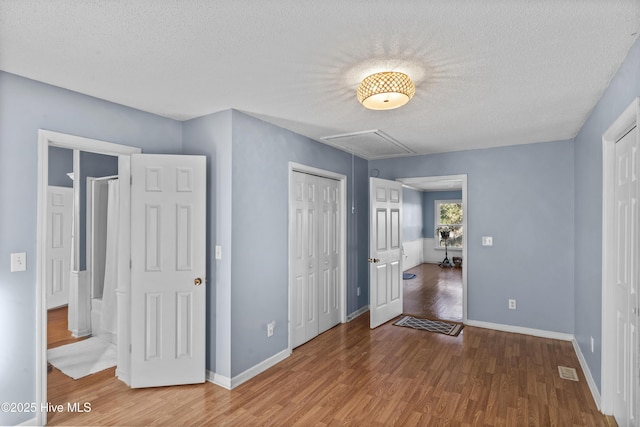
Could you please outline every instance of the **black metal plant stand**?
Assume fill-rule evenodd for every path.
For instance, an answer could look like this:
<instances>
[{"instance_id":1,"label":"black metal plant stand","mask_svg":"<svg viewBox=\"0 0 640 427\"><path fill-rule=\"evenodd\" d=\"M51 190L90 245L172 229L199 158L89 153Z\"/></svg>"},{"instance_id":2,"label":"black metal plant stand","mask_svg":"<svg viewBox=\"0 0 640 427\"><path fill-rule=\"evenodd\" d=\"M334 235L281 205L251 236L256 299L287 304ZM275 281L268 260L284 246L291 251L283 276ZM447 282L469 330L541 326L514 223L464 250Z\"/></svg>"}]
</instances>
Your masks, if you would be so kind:
<instances>
[{"instance_id":1,"label":"black metal plant stand","mask_svg":"<svg viewBox=\"0 0 640 427\"><path fill-rule=\"evenodd\" d=\"M454 267L454 266L448 258L448 240L450 236L450 230L444 230L444 229L440 231L441 241L441 242L444 241L445 245L445 257L443 261L438 265L441 267L450 268Z\"/></svg>"}]
</instances>

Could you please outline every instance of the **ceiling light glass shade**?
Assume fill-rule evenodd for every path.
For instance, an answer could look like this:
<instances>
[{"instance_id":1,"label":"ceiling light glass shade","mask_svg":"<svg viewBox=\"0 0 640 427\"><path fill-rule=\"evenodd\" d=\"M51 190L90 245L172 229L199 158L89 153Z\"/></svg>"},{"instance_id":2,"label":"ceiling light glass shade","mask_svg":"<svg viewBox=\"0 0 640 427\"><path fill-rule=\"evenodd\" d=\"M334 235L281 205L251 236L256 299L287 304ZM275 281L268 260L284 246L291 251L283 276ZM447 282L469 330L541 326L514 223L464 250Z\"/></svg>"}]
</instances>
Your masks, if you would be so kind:
<instances>
[{"instance_id":1,"label":"ceiling light glass shade","mask_svg":"<svg viewBox=\"0 0 640 427\"><path fill-rule=\"evenodd\" d=\"M397 108L405 104L412 98L415 93L415 86L411 79L404 73L396 72L382 72L368 76L362 81L357 90L357 97L364 107L374 110L385 110Z\"/></svg>"}]
</instances>

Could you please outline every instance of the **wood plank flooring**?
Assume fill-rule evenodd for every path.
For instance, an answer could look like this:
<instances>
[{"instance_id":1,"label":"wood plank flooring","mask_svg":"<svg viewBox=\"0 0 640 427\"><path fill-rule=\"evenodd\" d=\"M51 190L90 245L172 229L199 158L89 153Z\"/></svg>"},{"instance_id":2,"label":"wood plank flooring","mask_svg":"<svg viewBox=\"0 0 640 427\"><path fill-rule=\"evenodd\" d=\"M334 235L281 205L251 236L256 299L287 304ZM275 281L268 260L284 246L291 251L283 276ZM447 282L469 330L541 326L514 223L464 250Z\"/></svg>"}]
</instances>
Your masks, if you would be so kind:
<instances>
[{"instance_id":1,"label":"wood plank flooring","mask_svg":"<svg viewBox=\"0 0 640 427\"><path fill-rule=\"evenodd\" d=\"M68 307L64 306L54 309L48 310L47 337L48 349L75 342L85 339L87 337L79 338L74 338L68 328Z\"/></svg>"},{"instance_id":2,"label":"wood plank flooring","mask_svg":"<svg viewBox=\"0 0 640 427\"><path fill-rule=\"evenodd\" d=\"M364 314L351 322L339 325L295 350L289 358L230 392L210 383L194 385L132 390L115 378L113 368L76 381L55 370L49 376L48 399L52 404L90 403L91 412L49 414L49 425L122 425L131 426L156 425L179 426L322 426L337 425L360 426L613 426L616 422L598 412L581 371L571 343L466 326L457 338L385 324L374 330L369 329L369 315ZM580 382L559 379L557 365L577 368Z\"/></svg>"},{"instance_id":3,"label":"wood plank flooring","mask_svg":"<svg viewBox=\"0 0 640 427\"><path fill-rule=\"evenodd\" d=\"M456 322L462 322L462 268L442 268L435 264L424 263L405 271L416 275L414 279L403 280L403 313L422 318L446 320Z\"/></svg>"}]
</instances>

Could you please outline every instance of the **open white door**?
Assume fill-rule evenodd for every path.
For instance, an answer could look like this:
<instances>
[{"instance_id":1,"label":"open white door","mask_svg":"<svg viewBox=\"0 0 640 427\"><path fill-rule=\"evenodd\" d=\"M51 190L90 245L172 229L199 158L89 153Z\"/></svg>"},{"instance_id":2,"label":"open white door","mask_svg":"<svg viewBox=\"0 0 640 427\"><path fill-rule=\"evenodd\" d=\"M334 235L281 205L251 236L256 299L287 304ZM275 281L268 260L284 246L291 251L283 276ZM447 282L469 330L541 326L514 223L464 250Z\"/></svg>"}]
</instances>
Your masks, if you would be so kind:
<instances>
[{"instance_id":1,"label":"open white door","mask_svg":"<svg viewBox=\"0 0 640 427\"><path fill-rule=\"evenodd\" d=\"M136 154L131 156L132 185L131 192L131 388L197 383L205 382L205 310L206 162L204 156L185 156Z\"/></svg>"},{"instance_id":2,"label":"open white door","mask_svg":"<svg viewBox=\"0 0 640 427\"><path fill-rule=\"evenodd\" d=\"M46 250L46 273L47 309L58 307L69 303L69 286L71 267L71 246L73 203L73 188L49 186L47 190L47 223Z\"/></svg>"},{"instance_id":3,"label":"open white door","mask_svg":"<svg viewBox=\"0 0 640 427\"><path fill-rule=\"evenodd\" d=\"M638 354L638 309L637 305L638 267L637 261L638 247L638 194L640 190L637 169L638 128L634 128L616 143L615 148L616 163L615 172L615 207L616 211L615 222L615 233L617 249L615 264L616 271L615 294L616 329L615 350L616 382L613 414L619 426L638 426L638 410L637 406L638 392L638 368L637 364Z\"/></svg>"},{"instance_id":4,"label":"open white door","mask_svg":"<svg viewBox=\"0 0 640 427\"><path fill-rule=\"evenodd\" d=\"M376 178L370 178L370 253L369 262L370 327L374 328L402 314L403 304L402 281L401 233L402 203L402 183Z\"/></svg>"}]
</instances>

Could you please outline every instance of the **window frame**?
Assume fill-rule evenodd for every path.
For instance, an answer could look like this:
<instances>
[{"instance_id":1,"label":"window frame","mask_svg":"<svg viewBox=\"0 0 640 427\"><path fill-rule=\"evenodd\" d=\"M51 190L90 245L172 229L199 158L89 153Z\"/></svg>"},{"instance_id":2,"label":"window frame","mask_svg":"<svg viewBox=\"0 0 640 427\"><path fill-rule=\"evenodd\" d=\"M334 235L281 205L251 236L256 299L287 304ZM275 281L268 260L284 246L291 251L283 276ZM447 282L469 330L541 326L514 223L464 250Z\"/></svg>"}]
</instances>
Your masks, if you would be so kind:
<instances>
[{"instance_id":1,"label":"window frame","mask_svg":"<svg viewBox=\"0 0 640 427\"><path fill-rule=\"evenodd\" d=\"M445 226L458 226L462 228L462 235L464 236L465 231L464 228L464 207L462 199L443 199L441 200L434 200L434 239L435 249L444 250L444 246L440 246L440 238L437 232L438 227ZM463 222L459 224L439 224L440 214L440 204L460 204L462 207L463 218ZM462 250L464 246L464 238L463 236L461 245L453 247L448 245L448 250Z\"/></svg>"}]
</instances>

